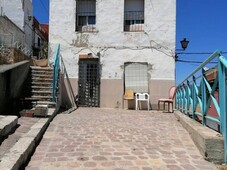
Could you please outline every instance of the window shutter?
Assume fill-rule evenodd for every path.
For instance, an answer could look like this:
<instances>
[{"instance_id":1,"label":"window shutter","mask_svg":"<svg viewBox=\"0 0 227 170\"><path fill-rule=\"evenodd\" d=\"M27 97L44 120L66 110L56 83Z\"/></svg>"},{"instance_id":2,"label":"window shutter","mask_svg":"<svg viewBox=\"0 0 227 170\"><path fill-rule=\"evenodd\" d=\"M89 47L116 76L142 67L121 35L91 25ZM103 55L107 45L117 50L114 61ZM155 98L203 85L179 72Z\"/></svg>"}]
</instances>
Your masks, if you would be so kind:
<instances>
[{"instance_id":1,"label":"window shutter","mask_svg":"<svg viewBox=\"0 0 227 170\"><path fill-rule=\"evenodd\" d=\"M129 90L130 89L134 91L135 92L148 92L148 67L147 63L126 63L125 66L125 90Z\"/></svg>"}]
</instances>

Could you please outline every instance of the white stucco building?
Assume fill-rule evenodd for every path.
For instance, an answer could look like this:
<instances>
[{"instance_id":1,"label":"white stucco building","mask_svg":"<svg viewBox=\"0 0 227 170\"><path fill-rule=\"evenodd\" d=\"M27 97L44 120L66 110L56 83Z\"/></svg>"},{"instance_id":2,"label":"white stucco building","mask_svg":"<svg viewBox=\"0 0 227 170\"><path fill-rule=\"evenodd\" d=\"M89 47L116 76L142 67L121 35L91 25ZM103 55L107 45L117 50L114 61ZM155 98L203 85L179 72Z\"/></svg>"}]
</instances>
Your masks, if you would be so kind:
<instances>
[{"instance_id":1,"label":"white stucco building","mask_svg":"<svg viewBox=\"0 0 227 170\"><path fill-rule=\"evenodd\" d=\"M80 106L95 106L115 108L121 108L123 103L122 96L127 89L131 89L135 92L148 92L150 95L150 103L154 109L157 104L157 99L168 96L168 91L171 86L175 84L175 61L174 57L175 47L176 13L176 0L74 0L50 0L50 18L49 23L50 27L49 40L51 52L50 61L55 48L56 44L60 43L61 47L61 53L69 76L72 83L75 94L78 94L79 102Z\"/></svg>"},{"instance_id":2,"label":"white stucco building","mask_svg":"<svg viewBox=\"0 0 227 170\"><path fill-rule=\"evenodd\" d=\"M32 27L33 21L33 13L32 0L0 0L0 12L1 16L5 16L7 17L14 23L23 31L25 36L24 39L23 45L25 47L29 50L32 51L32 45L33 31Z\"/></svg>"}]
</instances>

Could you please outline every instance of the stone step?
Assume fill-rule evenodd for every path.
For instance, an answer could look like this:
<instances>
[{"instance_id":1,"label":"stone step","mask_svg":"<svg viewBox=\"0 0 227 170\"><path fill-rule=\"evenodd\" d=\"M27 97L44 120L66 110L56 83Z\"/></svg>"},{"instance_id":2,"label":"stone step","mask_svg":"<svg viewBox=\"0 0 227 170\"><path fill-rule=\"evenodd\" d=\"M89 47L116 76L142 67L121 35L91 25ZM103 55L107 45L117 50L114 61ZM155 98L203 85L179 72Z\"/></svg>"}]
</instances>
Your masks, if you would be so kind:
<instances>
[{"instance_id":1,"label":"stone step","mask_svg":"<svg viewBox=\"0 0 227 170\"><path fill-rule=\"evenodd\" d=\"M34 101L30 103L30 107L31 105L33 109L34 108L38 105L47 105L48 108L55 108L56 106L56 102L52 102L52 99L48 101L35 101L37 102Z\"/></svg>"},{"instance_id":2,"label":"stone step","mask_svg":"<svg viewBox=\"0 0 227 170\"><path fill-rule=\"evenodd\" d=\"M50 94L48 95L32 95L31 98L38 99L47 99L52 98L52 95Z\"/></svg>"},{"instance_id":3,"label":"stone step","mask_svg":"<svg viewBox=\"0 0 227 170\"><path fill-rule=\"evenodd\" d=\"M31 67L31 75L36 74L40 74L53 75L53 69L49 67L45 68L35 67Z\"/></svg>"},{"instance_id":4,"label":"stone step","mask_svg":"<svg viewBox=\"0 0 227 170\"><path fill-rule=\"evenodd\" d=\"M37 96L41 96L39 95L43 96L41 95L45 96L52 95L53 91L52 87L46 87L40 86L40 87L28 89L26 90L24 90L23 95L24 96L32 96L30 95ZM58 91L58 88L57 89Z\"/></svg>"},{"instance_id":5,"label":"stone step","mask_svg":"<svg viewBox=\"0 0 227 170\"><path fill-rule=\"evenodd\" d=\"M36 86L48 87L52 87L52 82L31 82L32 87L33 85Z\"/></svg>"},{"instance_id":6,"label":"stone step","mask_svg":"<svg viewBox=\"0 0 227 170\"><path fill-rule=\"evenodd\" d=\"M16 144L23 135L27 134L31 127L33 125L39 121L39 119L37 118L31 118L33 119L26 117L20 117L18 120L18 127L13 134L9 135L8 138L3 141L0 147L0 157L1 161L0 163L2 163L4 156L8 154L9 153L11 148ZM19 146L21 147L24 145Z\"/></svg>"},{"instance_id":7,"label":"stone step","mask_svg":"<svg viewBox=\"0 0 227 170\"><path fill-rule=\"evenodd\" d=\"M52 80L53 75L51 74L39 74L35 73L30 76L33 78L39 78L37 77L42 78L51 78Z\"/></svg>"},{"instance_id":8,"label":"stone step","mask_svg":"<svg viewBox=\"0 0 227 170\"><path fill-rule=\"evenodd\" d=\"M0 144L1 146L1 141L2 143L1 139L4 139L4 137L8 136L11 131L17 126L18 121L18 117L16 116L0 116Z\"/></svg>"},{"instance_id":9,"label":"stone step","mask_svg":"<svg viewBox=\"0 0 227 170\"><path fill-rule=\"evenodd\" d=\"M50 90L46 91L48 90L43 91L45 90L40 91L42 90L38 91L40 90L33 90L31 91L34 95L34 93L45 94L52 94L52 91Z\"/></svg>"},{"instance_id":10,"label":"stone step","mask_svg":"<svg viewBox=\"0 0 227 170\"><path fill-rule=\"evenodd\" d=\"M42 96L33 95L33 96L31 95L31 96L27 96L20 99L21 100L21 102L28 103L28 102L37 102L37 101L41 101L41 98ZM46 97L45 95L44 97ZM35 96L35 97L34 96Z\"/></svg>"},{"instance_id":11,"label":"stone step","mask_svg":"<svg viewBox=\"0 0 227 170\"><path fill-rule=\"evenodd\" d=\"M53 73L53 70L39 70L31 69L31 72L34 73Z\"/></svg>"},{"instance_id":12,"label":"stone step","mask_svg":"<svg viewBox=\"0 0 227 170\"><path fill-rule=\"evenodd\" d=\"M29 67L33 70L40 70L49 71L53 71L53 68L51 67L41 67L35 66L31 66Z\"/></svg>"},{"instance_id":13,"label":"stone step","mask_svg":"<svg viewBox=\"0 0 227 170\"><path fill-rule=\"evenodd\" d=\"M14 170L23 168L22 165L26 163L30 158L30 156L34 151L37 145L41 139L47 128L50 122L53 118L56 113L55 109L48 109L48 117L44 118L40 118L20 117L18 120L18 127L13 134L11 134L4 140L0 146L0 169L9 170L9 169Z\"/></svg>"},{"instance_id":14,"label":"stone step","mask_svg":"<svg viewBox=\"0 0 227 170\"><path fill-rule=\"evenodd\" d=\"M53 75L53 70L31 70L31 74L42 74Z\"/></svg>"},{"instance_id":15,"label":"stone step","mask_svg":"<svg viewBox=\"0 0 227 170\"><path fill-rule=\"evenodd\" d=\"M46 101L38 101L36 102L32 102L33 106L38 105L47 105L49 109L50 108L55 108L56 104L56 102Z\"/></svg>"},{"instance_id":16,"label":"stone step","mask_svg":"<svg viewBox=\"0 0 227 170\"><path fill-rule=\"evenodd\" d=\"M31 86L31 89L38 91L52 91L53 88L52 87L38 86Z\"/></svg>"},{"instance_id":17,"label":"stone step","mask_svg":"<svg viewBox=\"0 0 227 170\"><path fill-rule=\"evenodd\" d=\"M44 95L46 96L40 95L32 95L30 96L26 96L28 97L21 98L21 101L27 105L28 105L28 104L33 102L34 104L34 102L37 103L39 101L52 101L52 96L50 95Z\"/></svg>"},{"instance_id":18,"label":"stone step","mask_svg":"<svg viewBox=\"0 0 227 170\"><path fill-rule=\"evenodd\" d=\"M21 99L21 103L23 107L23 109L28 109L35 108L36 105L46 105L50 108L55 108L56 104L55 102L52 102L52 97L51 95L47 96L43 96L33 95L33 96L22 98Z\"/></svg>"},{"instance_id":19,"label":"stone step","mask_svg":"<svg viewBox=\"0 0 227 170\"><path fill-rule=\"evenodd\" d=\"M45 78L39 77L41 78L33 77L32 78L32 83L33 81L36 82L38 81L43 82L53 82L53 79L49 78Z\"/></svg>"}]
</instances>

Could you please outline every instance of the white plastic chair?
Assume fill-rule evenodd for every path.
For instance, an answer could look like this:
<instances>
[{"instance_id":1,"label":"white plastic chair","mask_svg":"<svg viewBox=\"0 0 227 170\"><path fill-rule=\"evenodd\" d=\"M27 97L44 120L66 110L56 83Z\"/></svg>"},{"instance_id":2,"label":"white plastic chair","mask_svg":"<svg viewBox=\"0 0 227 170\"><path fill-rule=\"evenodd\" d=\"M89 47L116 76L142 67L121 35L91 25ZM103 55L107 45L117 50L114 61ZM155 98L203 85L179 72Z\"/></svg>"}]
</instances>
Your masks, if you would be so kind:
<instances>
[{"instance_id":1,"label":"white plastic chair","mask_svg":"<svg viewBox=\"0 0 227 170\"><path fill-rule=\"evenodd\" d=\"M135 95L135 99L136 105L135 109L138 110L138 106L140 101L146 101L147 103L147 107L149 111L149 94L147 93L136 93Z\"/></svg>"}]
</instances>

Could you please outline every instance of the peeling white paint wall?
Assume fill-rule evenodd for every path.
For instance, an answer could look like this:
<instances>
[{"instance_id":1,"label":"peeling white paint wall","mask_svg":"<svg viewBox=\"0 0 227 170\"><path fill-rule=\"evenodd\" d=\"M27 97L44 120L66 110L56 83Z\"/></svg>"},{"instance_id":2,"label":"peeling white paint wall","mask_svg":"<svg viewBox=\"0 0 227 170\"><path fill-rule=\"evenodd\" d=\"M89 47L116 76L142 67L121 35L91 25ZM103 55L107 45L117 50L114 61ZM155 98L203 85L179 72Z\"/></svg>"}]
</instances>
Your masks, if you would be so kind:
<instances>
[{"instance_id":1,"label":"peeling white paint wall","mask_svg":"<svg viewBox=\"0 0 227 170\"><path fill-rule=\"evenodd\" d=\"M50 0L50 35L49 33L50 48L51 52L49 57L51 61L52 59L53 52L57 43L61 43L61 54L65 63L70 78L78 78L78 64L79 54L92 53L94 57L99 51L101 55L100 59L102 66L102 79L123 79L123 68L124 62L147 62L150 66L149 74L151 79L170 80L175 80L175 66L174 53L175 49L176 11L176 0L145 0L144 23L144 31L140 32L123 32L124 14L124 0L96 0L96 32L90 33L83 33L75 32L76 14L76 0Z\"/></svg>"}]
</instances>

